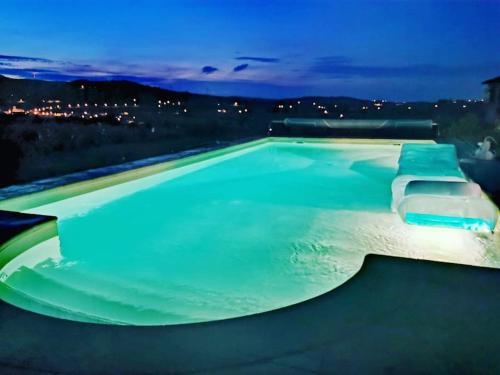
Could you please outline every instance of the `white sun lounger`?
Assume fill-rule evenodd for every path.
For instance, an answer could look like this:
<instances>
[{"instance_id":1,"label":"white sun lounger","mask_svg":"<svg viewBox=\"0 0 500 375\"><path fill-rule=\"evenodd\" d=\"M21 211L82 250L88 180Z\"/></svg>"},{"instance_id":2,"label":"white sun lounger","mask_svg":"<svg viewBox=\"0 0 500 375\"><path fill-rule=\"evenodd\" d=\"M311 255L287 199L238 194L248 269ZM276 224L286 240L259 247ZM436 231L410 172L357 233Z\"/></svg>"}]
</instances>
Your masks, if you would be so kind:
<instances>
[{"instance_id":1,"label":"white sun lounger","mask_svg":"<svg viewBox=\"0 0 500 375\"><path fill-rule=\"evenodd\" d=\"M495 228L498 217L498 210L492 202L483 198L480 186L472 182L468 182L458 163L455 146L447 144L405 144L402 148L399 163L399 170L392 184L392 210L398 212L404 222L411 224L438 226L445 226L473 230L487 230L491 231Z\"/></svg>"},{"instance_id":2,"label":"white sun lounger","mask_svg":"<svg viewBox=\"0 0 500 375\"><path fill-rule=\"evenodd\" d=\"M498 217L498 210L492 202L482 197L480 186L472 182L425 181L412 181L406 187L404 197L400 202L397 210L403 221L410 224L433 226L444 226L479 231L494 231Z\"/></svg>"},{"instance_id":3,"label":"white sun lounger","mask_svg":"<svg viewBox=\"0 0 500 375\"><path fill-rule=\"evenodd\" d=\"M432 181L467 182L464 174L459 167L455 146L450 144L404 144L402 147L399 162L399 168L396 176L392 183L392 210L395 212L404 196L406 187L410 182L419 180Z\"/></svg>"}]
</instances>

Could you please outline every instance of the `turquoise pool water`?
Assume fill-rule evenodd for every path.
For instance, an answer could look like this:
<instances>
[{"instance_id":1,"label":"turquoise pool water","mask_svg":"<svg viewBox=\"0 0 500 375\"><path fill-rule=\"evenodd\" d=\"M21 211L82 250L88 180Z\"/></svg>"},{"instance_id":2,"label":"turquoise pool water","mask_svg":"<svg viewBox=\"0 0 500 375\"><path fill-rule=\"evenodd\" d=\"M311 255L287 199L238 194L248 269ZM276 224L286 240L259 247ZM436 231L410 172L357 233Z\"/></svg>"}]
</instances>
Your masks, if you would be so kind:
<instances>
[{"instance_id":1,"label":"turquoise pool water","mask_svg":"<svg viewBox=\"0 0 500 375\"><path fill-rule=\"evenodd\" d=\"M187 166L35 208L29 211L58 216L59 237L45 242L25 253L1 271L0 297L18 306L52 316L90 322L148 325L190 323L235 317L276 309L306 300L331 290L352 277L361 266L365 253L375 253L492 266L499 266L498 235L485 234L479 235L462 230L412 226L402 223L399 216L390 211L392 180L395 176L400 145L373 145L296 143L291 141L267 143Z\"/></svg>"}]
</instances>

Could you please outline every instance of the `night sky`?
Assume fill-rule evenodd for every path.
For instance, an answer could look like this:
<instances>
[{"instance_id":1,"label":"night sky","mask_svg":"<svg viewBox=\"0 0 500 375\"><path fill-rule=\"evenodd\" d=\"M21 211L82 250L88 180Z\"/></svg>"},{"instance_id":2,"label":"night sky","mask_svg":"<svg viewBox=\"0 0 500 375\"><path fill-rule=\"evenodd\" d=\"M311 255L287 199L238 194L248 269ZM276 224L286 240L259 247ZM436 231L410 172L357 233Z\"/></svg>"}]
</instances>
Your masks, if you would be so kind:
<instances>
[{"instance_id":1,"label":"night sky","mask_svg":"<svg viewBox=\"0 0 500 375\"><path fill-rule=\"evenodd\" d=\"M276 98L308 95L347 96L396 100L434 100L440 98L479 98L483 96L481 81L500 74L500 0L446 1L442 0L388 1L377 0L323 1L219 1L209 0L149 1L91 1L13 0L2 2L0 13L0 73L12 77L34 77L47 80L98 79L126 79L171 89L221 95L239 95Z\"/></svg>"}]
</instances>

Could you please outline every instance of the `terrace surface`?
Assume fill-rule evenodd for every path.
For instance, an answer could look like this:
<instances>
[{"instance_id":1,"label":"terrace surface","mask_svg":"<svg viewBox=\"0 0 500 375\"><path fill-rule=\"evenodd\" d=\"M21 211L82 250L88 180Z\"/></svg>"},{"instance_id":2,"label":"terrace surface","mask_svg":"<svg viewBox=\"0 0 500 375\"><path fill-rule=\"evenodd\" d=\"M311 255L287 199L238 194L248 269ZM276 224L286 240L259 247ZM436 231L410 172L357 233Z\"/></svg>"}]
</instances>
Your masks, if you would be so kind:
<instances>
[{"instance_id":1,"label":"terrace surface","mask_svg":"<svg viewBox=\"0 0 500 375\"><path fill-rule=\"evenodd\" d=\"M0 302L0 333L5 339L0 346L0 367L7 373L217 373L316 374L337 371L344 373L499 373L500 358L497 354L500 341L500 270L388 257L369 255L359 273L343 286L316 298L293 306L258 315L221 321L177 326L145 327L96 325L55 319L21 310L5 303Z\"/></svg>"}]
</instances>

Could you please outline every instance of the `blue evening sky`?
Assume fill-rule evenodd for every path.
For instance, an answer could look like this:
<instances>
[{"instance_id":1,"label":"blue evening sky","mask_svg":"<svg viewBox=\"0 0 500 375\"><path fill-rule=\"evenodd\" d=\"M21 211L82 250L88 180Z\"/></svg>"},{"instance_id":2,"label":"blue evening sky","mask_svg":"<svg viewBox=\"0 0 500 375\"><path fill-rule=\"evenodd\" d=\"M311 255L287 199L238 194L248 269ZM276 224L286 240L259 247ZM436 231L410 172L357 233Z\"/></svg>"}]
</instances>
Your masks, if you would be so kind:
<instances>
[{"instance_id":1,"label":"blue evening sky","mask_svg":"<svg viewBox=\"0 0 500 375\"><path fill-rule=\"evenodd\" d=\"M2 3L0 9L0 73L12 77L33 77L50 80L69 80L78 78L107 79L127 79L172 89L212 94L281 97L305 95L343 95L366 98L383 98L397 100L480 97L484 94L480 81L500 74L500 0L352 0L254 1L200 0L143 1L113 0L62 1L11 0Z\"/></svg>"}]
</instances>

